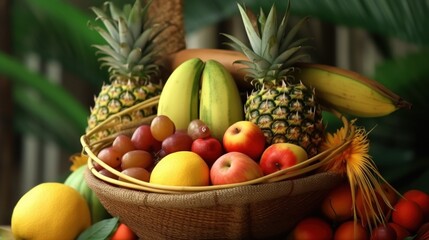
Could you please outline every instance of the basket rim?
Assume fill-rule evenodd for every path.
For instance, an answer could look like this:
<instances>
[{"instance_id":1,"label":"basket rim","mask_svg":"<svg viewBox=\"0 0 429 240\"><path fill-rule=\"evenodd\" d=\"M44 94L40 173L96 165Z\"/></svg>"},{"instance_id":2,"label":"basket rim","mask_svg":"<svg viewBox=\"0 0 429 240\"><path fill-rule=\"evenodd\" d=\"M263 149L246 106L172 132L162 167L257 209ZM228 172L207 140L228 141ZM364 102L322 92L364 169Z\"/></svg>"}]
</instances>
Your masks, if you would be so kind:
<instances>
[{"instance_id":1,"label":"basket rim","mask_svg":"<svg viewBox=\"0 0 429 240\"><path fill-rule=\"evenodd\" d=\"M196 192L217 190L235 187L265 183L276 182L294 178L303 174L293 171L306 167L307 172L317 169L346 147L351 141L347 141L337 147L329 149L307 160L287 169L283 169L256 179L238 183L218 185L200 186L173 186L150 183L136 179L126 175L111 167L95 156L95 155L89 148L85 148L85 150L88 155L87 167L94 176L106 182L123 187L146 191L162 193ZM126 182L108 177L98 172L94 166L92 160L96 162L111 173L128 181ZM329 155L321 160L320 159L321 157L327 155Z\"/></svg>"},{"instance_id":2,"label":"basket rim","mask_svg":"<svg viewBox=\"0 0 429 240\"><path fill-rule=\"evenodd\" d=\"M322 172L296 179L291 179L284 181L265 183L254 185L246 185L208 191L190 192L175 192L175 194L166 194L163 192L150 192L139 189L131 188L126 188L104 181L93 174L90 169L85 169L85 175L86 181L91 181L89 185L97 194L101 194L111 196L113 191L121 190L130 198L120 199L123 201L135 202L137 197L145 207L178 207L185 208L198 206L199 207L206 207L218 205L236 205L253 203L256 201L265 201L274 199L285 196L294 196L315 190L308 188L297 188L296 186L302 184L313 186L316 179L322 179L324 183L330 183L323 186L327 189L330 189L331 185L339 183L343 177L342 175L334 172ZM264 194L269 186L274 187L279 190L272 194ZM243 194L247 192L252 192L256 194ZM208 199L217 199L212 201L205 201ZM317 187L317 191L324 190Z\"/></svg>"}]
</instances>

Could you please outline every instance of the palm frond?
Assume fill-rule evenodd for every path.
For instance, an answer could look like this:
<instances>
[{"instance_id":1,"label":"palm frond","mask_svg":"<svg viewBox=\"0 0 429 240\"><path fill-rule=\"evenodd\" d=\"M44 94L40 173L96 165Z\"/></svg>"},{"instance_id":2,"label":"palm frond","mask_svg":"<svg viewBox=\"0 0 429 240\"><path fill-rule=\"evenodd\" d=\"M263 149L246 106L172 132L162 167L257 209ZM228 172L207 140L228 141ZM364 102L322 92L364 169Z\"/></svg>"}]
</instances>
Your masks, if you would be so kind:
<instances>
[{"instance_id":1,"label":"palm frond","mask_svg":"<svg viewBox=\"0 0 429 240\"><path fill-rule=\"evenodd\" d=\"M31 94L30 89L27 87L19 85L20 86L14 86L13 95L14 104L15 104L13 121L15 130L20 133L33 133L41 139L39 140L49 139L53 139L71 153L77 152L80 148L79 141L79 137L83 134L84 130L80 128L68 118L62 115L52 103L43 98Z\"/></svg>"},{"instance_id":2,"label":"palm frond","mask_svg":"<svg viewBox=\"0 0 429 240\"><path fill-rule=\"evenodd\" d=\"M43 97L47 102L51 103L57 113L65 117L70 120L76 130L77 129L84 130L86 126L86 119L88 115L87 110L63 88L53 84L43 77L27 69L18 61L0 52L0 73L18 85L25 86L32 89ZM27 102L22 103L24 104L32 105L31 101ZM15 100L19 100L19 96L15 95ZM38 108L38 106L31 106L34 108Z\"/></svg>"},{"instance_id":3,"label":"palm frond","mask_svg":"<svg viewBox=\"0 0 429 240\"><path fill-rule=\"evenodd\" d=\"M292 9L295 14L304 15L309 15L328 22L339 25L344 25L350 27L362 28L370 32L386 36L395 37L411 43L422 45L429 45L429 32L426 27L429 23L429 18L426 17L429 10L429 1L413 0L406 1L400 0L350 0L346 1L338 0L300 0L292 2Z\"/></svg>"},{"instance_id":4,"label":"palm frond","mask_svg":"<svg viewBox=\"0 0 429 240\"><path fill-rule=\"evenodd\" d=\"M12 38L14 53L20 55L30 52L35 52L44 59L54 59L60 62L66 71L75 74L78 78L88 82L91 85L97 87L101 86L103 81L107 79L107 73L100 69L95 52L97 50L91 46L94 44L103 44L103 40L96 31L91 29L87 24L96 17L70 4L66 1L56 0L42 0L38 1L24 0L14 2L12 9Z\"/></svg>"},{"instance_id":5,"label":"palm frond","mask_svg":"<svg viewBox=\"0 0 429 240\"><path fill-rule=\"evenodd\" d=\"M308 16L338 25L365 29L373 33L385 36L395 37L411 43L422 45L429 45L429 31L426 29L429 24L429 18L426 16L429 11L429 1L413 0L406 1L402 0L334 0L291 0L291 13L295 15ZM185 20L187 32L191 32L203 26L218 22L237 13L235 2L226 0L203 1L195 0L184 0ZM269 0L265 1L251 0L243 0L242 2L256 11L260 6L267 11L274 2L278 9L285 10L289 1L281 1Z\"/></svg>"}]
</instances>

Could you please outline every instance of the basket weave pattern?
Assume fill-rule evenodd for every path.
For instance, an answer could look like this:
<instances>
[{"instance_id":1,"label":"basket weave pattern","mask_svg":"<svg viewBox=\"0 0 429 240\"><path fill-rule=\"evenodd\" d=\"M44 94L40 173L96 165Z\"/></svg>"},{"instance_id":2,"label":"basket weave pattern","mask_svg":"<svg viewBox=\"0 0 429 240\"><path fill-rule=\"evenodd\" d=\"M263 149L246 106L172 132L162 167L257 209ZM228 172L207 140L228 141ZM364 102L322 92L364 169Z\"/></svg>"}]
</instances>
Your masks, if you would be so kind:
<instances>
[{"instance_id":1,"label":"basket weave pattern","mask_svg":"<svg viewBox=\"0 0 429 240\"><path fill-rule=\"evenodd\" d=\"M264 239L281 235L289 232L296 222L314 211L329 189L337 185L341 179L338 175L326 173L317 174L303 178L272 183L244 186L211 191L183 194L173 194L151 193L114 186L95 177L88 169L85 174L88 185L92 188L108 211L114 216L119 216L120 220L132 228L141 239Z\"/></svg>"}]
</instances>

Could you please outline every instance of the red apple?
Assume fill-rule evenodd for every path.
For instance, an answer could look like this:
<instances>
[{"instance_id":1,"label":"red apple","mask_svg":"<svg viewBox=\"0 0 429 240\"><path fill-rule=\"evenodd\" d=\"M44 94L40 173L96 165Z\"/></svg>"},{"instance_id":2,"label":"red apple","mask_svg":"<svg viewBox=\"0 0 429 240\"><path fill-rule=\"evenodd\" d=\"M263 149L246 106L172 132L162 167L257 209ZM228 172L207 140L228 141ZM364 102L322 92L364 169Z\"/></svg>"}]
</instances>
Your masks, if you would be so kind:
<instances>
[{"instance_id":1,"label":"red apple","mask_svg":"<svg viewBox=\"0 0 429 240\"><path fill-rule=\"evenodd\" d=\"M217 159L212 166L210 171L211 183L214 185L229 184L243 182L261 177L264 175L259 165L251 158L244 153L236 152L229 152L224 154Z\"/></svg>"},{"instance_id":2,"label":"red apple","mask_svg":"<svg viewBox=\"0 0 429 240\"><path fill-rule=\"evenodd\" d=\"M209 137L207 138L200 138L196 139L192 142L191 151L198 154L201 158L202 157L209 167L211 167L215 161L217 159L223 154L223 150L222 145L219 140L213 137Z\"/></svg>"},{"instance_id":3,"label":"red apple","mask_svg":"<svg viewBox=\"0 0 429 240\"><path fill-rule=\"evenodd\" d=\"M266 141L264 134L260 128L255 124L249 121L238 121L230 126L225 132L223 138L223 145L226 152L240 152L245 154L255 160L259 160L259 158L264 150Z\"/></svg>"},{"instance_id":4,"label":"red apple","mask_svg":"<svg viewBox=\"0 0 429 240\"><path fill-rule=\"evenodd\" d=\"M301 147L297 145L289 143L276 143L269 146L263 153L260 160L260 165L265 175L293 166L299 163L308 159L306 151Z\"/></svg>"}]
</instances>

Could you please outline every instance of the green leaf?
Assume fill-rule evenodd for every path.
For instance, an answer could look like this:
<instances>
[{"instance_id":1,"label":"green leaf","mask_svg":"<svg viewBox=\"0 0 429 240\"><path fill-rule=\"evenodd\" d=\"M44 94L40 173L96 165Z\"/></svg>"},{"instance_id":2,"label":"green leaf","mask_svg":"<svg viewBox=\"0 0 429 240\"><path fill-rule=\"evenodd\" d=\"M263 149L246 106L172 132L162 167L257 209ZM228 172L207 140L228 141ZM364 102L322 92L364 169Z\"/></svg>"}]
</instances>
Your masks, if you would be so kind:
<instances>
[{"instance_id":1,"label":"green leaf","mask_svg":"<svg viewBox=\"0 0 429 240\"><path fill-rule=\"evenodd\" d=\"M404 239L405 240L412 240L416 239L416 235L412 235L414 236L409 236Z\"/></svg>"},{"instance_id":2,"label":"green leaf","mask_svg":"<svg viewBox=\"0 0 429 240\"><path fill-rule=\"evenodd\" d=\"M0 239L3 240L13 240L15 239L12 232L10 228L2 227L0 227Z\"/></svg>"},{"instance_id":3,"label":"green leaf","mask_svg":"<svg viewBox=\"0 0 429 240\"><path fill-rule=\"evenodd\" d=\"M94 224L90 227L88 228L78 236L77 240L106 240L114 231L118 226L119 224L119 219L115 217L116 218L105 219Z\"/></svg>"},{"instance_id":4,"label":"green leaf","mask_svg":"<svg viewBox=\"0 0 429 240\"><path fill-rule=\"evenodd\" d=\"M8 77L12 81L35 90L55 107L59 114L61 114L69 119L76 127L76 129L84 130L87 124L86 121L88 115L88 111L78 102L63 88L53 84L42 76L28 70L20 63L14 59L0 52L0 74ZM28 105L35 107L31 102L27 102ZM15 98L19 98L21 96L15 96Z\"/></svg>"}]
</instances>

